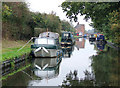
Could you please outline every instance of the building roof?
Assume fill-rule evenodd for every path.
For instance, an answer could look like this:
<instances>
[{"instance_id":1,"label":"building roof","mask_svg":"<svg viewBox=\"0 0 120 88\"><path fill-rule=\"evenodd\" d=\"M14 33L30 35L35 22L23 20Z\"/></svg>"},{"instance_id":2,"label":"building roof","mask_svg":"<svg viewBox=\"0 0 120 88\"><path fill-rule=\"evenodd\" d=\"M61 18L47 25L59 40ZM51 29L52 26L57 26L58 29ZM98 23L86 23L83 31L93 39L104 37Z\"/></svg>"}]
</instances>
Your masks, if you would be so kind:
<instances>
[{"instance_id":1,"label":"building roof","mask_svg":"<svg viewBox=\"0 0 120 88\"><path fill-rule=\"evenodd\" d=\"M84 24L79 24L79 23L73 28L77 29L81 27L82 26L84 26Z\"/></svg>"}]
</instances>

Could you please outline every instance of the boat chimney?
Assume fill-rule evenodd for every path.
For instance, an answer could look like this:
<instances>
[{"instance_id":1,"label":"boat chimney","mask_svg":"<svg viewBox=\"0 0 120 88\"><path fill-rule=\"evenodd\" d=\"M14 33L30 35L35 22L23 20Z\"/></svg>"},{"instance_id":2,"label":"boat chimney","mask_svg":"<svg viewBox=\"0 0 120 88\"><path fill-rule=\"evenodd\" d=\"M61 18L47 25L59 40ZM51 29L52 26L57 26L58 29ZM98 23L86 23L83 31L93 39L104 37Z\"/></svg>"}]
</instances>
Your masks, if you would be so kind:
<instances>
[{"instance_id":1,"label":"boat chimney","mask_svg":"<svg viewBox=\"0 0 120 88\"><path fill-rule=\"evenodd\" d=\"M47 38L49 36L48 33L48 27L47 30Z\"/></svg>"}]
</instances>

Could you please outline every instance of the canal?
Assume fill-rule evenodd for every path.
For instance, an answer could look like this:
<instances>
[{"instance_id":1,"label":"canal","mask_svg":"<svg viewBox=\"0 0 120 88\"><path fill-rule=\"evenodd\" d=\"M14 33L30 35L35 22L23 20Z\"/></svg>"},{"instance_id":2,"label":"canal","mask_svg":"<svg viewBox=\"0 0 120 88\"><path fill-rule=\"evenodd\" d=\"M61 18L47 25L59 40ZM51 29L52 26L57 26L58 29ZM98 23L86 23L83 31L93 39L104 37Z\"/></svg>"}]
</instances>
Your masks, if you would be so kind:
<instances>
[{"instance_id":1,"label":"canal","mask_svg":"<svg viewBox=\"0 0 120 88\"><path fill-rule=\"evenodd\" d=\"M120 86L120 63L119 52L114 49L109 47L106 43L106 45L98 45L94 43L96 42L89 42L89 40L84 38L77 38L74 46L69 47L65 48L62 48L63 52L63 57L55 58L33 58L31 62L29 63L30 65L29 67L10 76L2 81L2 85L5 86L58 86L63 84L63 80L64 81L69 79L66 79L66 75L68 75L71 73L77 72L77 80L83 80L81 81L79 81L79 87L80 86L87 86L85 85L92 86ZM88 81L86 85L86 80ZM91 81L92 79L92 83L90 83ZM81 84L80 84L81 82L83 83Z\"/></svg>"}]
</instances>

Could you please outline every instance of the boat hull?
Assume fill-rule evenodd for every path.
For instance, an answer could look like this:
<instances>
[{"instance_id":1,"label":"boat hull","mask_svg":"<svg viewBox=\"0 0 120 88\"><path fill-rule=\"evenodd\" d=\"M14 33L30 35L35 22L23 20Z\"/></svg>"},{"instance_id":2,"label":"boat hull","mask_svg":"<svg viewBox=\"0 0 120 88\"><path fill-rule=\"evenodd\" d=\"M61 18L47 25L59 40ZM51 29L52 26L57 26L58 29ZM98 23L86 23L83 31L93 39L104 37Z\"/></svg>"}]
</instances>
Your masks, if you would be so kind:
<instances>
[{"instance_id":1,"label":"boat hull","mask_svg":"<svg viewBox=\"0 0 120 88\"><path fill-rule=\"evenodd\" d=\"M55 49L47 49L48 52L45 52L42 48L41 50L36 52L34 50L34 56L37 57L56 57L60 55L59 50Z\"/></svg>"}]
</instances>

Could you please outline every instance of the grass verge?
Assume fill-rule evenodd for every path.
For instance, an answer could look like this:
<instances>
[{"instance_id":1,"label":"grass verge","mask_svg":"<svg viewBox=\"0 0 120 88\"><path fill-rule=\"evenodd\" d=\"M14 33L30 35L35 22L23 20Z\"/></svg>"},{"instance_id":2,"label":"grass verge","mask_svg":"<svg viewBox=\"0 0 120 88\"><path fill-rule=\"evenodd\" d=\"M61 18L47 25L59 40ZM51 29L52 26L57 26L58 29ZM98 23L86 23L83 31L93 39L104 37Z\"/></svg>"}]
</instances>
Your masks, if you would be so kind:
<instances>
[{"instance_id":1,"label":"grass verge","mask_svg":"<svg viewBox=\"0 0 120 88\"><path fill-rule=\"evenodd\" d=\"M30 53L31 49L30 46L32 45L30 43L27 45L23 49L20 50L19 49L22 47L23 45L26 44L27 41L12 41L12 40L8 40L8 41L7 40L4 40L2 41L2 53L0 53L0 55L2 55L2 58L0 58L0 61L5 61L5 60L12 59L13 57L18 57L26 53ZM18 51L19 50L19 51Z\"/></svg>"},{"instance_id":2,"label":"grass verge","mask_svg":"<svg viewBox=\"0 0 120 88\"><path fill-rule=\"evenodd\" d=\"M81 36L74 36L74 38L79 38Z\"/></svg>"},{"instance_id":3,"label":"grass verge","mask_svg":"<svg viewBox=\"0 0 120 88\"><path fill-rule=\"evenodd\" d=\"M61 37L59 37L59 42L61 42Z\"/></svg>"}]
</instances>

